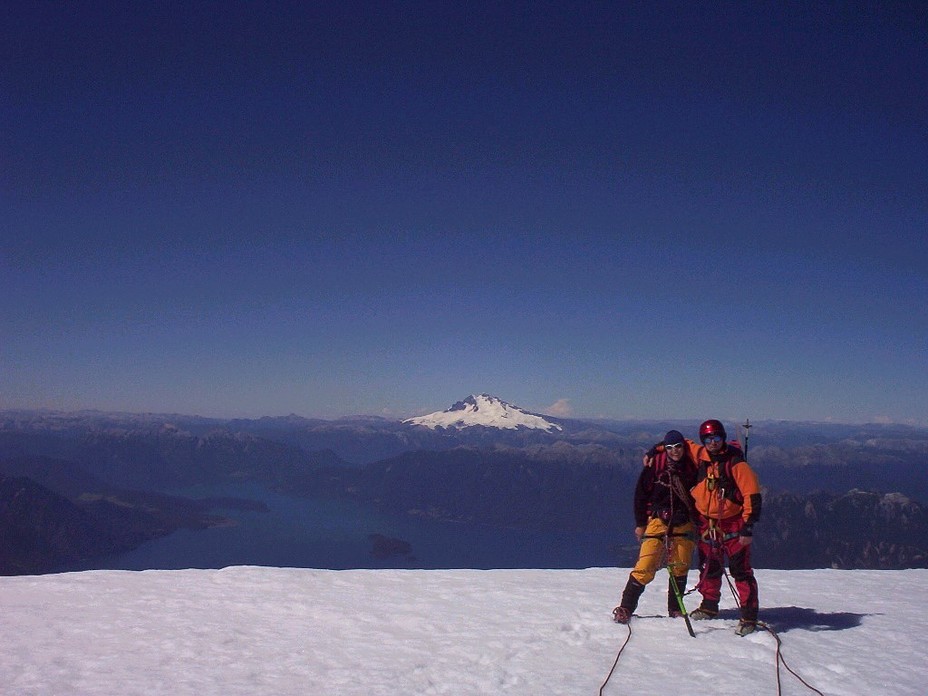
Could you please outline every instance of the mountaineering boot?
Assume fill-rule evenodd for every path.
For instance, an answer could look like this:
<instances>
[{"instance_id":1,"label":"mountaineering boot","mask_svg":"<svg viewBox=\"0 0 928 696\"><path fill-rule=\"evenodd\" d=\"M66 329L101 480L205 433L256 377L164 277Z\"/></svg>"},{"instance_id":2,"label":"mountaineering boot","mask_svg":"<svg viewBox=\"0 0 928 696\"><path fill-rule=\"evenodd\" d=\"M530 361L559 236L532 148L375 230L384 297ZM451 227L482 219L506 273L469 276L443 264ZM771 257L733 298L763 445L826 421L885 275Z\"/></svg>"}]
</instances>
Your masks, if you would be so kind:
<instances>
[{"instance_id":1,"label":"mountaineering boot","mask_svg":"<svg viewBox=\"0 0 928 696\"><path fill-rule=\"evenodd\" d=\"M613 618L618 623L627 623L637 606L639 599L645 588L645 586L640 583L630 575L626 585L623 591L620 605L613 610Z\"/></svg>"},{"instance_id":2,"label":"mountaineering boot","mask_svg":"<svg viewBox=\"0 0 928 696\"><path fill-rule=\"evenodd\" d=\"M626 608L622 606L617 606L613 611L613 618L616 623L624 624L628 623L631 617L631 612Z\"/></svg>"},{"instance_id":3,"label":"mountaineering boot","mask_svg":"<svg viewBox=\"0 0 928 696\"><path fill-rule=\"evenodd\" d=\"M683 611L682 611L674 591L674 582L668 579L668 615L675 618L683 616ZM686 589L687 575L675 576L676 587L682 597Z\"/></svg>"},{"instance_id":4,"label":"mountaineering boot","mask_svg":"<svg viewBox=\"0 0 928 696\"><path fill-rule=\"evenodd\" d=\"M714 602L703 600L701 604L697 609L690 613L690 618L693 620L703 620L715 618L718 614L718 602Z\"/></svg>"},{"instance_id":5,"label":"mountaineering boot","mask_svg":"<svg viewBox=\"0 0 928 696\"><path fill-rule=\"evenodd\" d=\"M756 622L745 620L740 620L738 628L736 630L736 635L743 637L752 633L756 630Z\"/></svg>"}]
</instances>

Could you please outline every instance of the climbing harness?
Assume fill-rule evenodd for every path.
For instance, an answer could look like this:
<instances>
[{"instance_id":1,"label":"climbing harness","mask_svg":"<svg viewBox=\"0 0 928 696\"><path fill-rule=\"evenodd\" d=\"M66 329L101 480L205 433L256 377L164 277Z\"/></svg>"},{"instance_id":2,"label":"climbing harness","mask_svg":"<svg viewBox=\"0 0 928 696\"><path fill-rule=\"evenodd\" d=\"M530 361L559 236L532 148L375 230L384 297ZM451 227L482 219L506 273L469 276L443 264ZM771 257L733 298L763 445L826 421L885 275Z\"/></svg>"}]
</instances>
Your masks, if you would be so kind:
<instances>
[{"instance_id":1,"label":"climbing harness","mask_svg":"<svg viewBox=\"0 0 928 696\"><path fill-rule=\"evenodd\" d=\"M735 531L726 533L722 533L719 527L714 519L710 519L708 528L701 534L701 538L710 546L714 548L721 546L724 542L739 536L741 532Z\"/></svg>"}]
</instances>

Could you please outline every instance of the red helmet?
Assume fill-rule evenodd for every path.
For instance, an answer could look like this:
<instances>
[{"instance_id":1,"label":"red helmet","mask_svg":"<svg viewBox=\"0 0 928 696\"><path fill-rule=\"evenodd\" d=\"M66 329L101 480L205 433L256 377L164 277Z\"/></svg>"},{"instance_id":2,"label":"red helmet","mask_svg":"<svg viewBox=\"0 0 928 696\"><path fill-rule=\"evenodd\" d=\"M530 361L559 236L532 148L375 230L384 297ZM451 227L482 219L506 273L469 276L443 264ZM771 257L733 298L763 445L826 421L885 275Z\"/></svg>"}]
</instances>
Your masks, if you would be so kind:
<instances>
[{"instance_id":1,"label":"red helmet","mask_svg":"<svg viewBox=\"0 0 928 696\"><path fill-rule=\"evenodd\" d=\"M722 423L719 420L711 419L701 423L699 430L699 435L700 441L703 441L706 436L713 435L719 435L724 441L727 437L725 429Z\"/></svg>"}]
</instances>

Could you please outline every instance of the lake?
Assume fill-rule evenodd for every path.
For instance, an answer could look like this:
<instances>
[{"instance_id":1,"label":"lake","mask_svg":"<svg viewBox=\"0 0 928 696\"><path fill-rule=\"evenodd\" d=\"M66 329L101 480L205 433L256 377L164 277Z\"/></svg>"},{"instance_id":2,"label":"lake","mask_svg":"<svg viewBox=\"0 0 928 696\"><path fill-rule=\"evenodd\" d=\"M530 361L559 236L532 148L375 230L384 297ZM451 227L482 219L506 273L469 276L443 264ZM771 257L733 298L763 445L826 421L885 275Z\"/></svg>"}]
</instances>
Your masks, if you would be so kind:
<instances>
[{"instance_id":1,"label":"lake","mask_svg":"<svg viewBox=\"0 0 928 696\"><path fill-rule=\"evenodd\" d=\"M286 496L256 486L238 487L221 486L190 489L177 493L192 497L238 497L264 502L268 512L216 508L215 512L234 521L233 525L200 530L181 530L124 553L61 569L66 570L110 569L140 570L155 569L218 568L234 565L250 565L331 569L386 568L446 569L451 568L577 568L631 565L638 546L615 549L616 540L603 532L542 532L492 527L385 514L350 501ZM412 551L383 558L374 556L371 534L409 542Z\"/></svg>"}]
</instances>

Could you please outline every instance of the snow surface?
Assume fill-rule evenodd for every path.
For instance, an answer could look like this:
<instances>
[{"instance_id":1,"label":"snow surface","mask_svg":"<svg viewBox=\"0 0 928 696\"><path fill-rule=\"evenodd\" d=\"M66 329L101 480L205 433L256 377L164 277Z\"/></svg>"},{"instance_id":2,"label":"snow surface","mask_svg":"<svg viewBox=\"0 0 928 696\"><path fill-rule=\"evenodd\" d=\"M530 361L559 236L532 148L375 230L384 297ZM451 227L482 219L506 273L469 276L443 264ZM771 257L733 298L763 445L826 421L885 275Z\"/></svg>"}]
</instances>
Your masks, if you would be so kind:
<instances>
[{"instance_id":1,"label":"snow surface","mask_svg":"<svg viewBox=\"0 0 928 696\"><path fill-rule=\"evenodd\" d=\"M446 410L408 419L402 422L427 427L433 429L440 427L462 429L467 427L480 426L507 429L529 428L549 431L562 429L560 425L547 420L542 416L531 413L488 394L470 396Z\"/></svg>"},{"instance_id":2,"label":"snow surface","mask_svg":"<svg viewBox=\"0 0 928 696\"><path fill-rule=\"evenodd\" d=\"M231 566L222 570L102 571L0 578L0 681L2 694L119 695L393 695L484 694L559 695L598 694L630 629L612 622L611 615L627 576L628 569L546 570L322 570ZM928 616L921 608L928 583L928 570L878 571L759 571L761 615L780 635L785 662L811 685L828 695L926 694ZM689 637L682 620L664 617L666 583L661 576L644 593L631 637L603 694L651 694L776 695L776 639L767 631L738 638L733 597L723 597L722 619L694 623L696 638ZM781 668L782 695L814 694ZM686 597L692 610L699 595Z\"/></svg>"}]
</instances>

